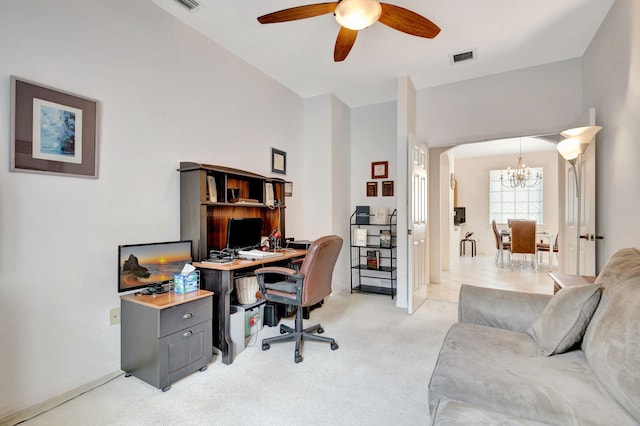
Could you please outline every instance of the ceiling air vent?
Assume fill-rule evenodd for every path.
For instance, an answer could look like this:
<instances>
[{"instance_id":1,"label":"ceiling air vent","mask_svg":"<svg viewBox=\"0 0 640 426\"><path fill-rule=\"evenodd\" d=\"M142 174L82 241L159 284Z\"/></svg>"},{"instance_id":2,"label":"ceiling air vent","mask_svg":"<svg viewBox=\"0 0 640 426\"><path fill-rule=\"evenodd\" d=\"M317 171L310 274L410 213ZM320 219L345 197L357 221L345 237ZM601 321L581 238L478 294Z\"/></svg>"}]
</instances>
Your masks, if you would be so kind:
<instances>
[{"instance_id":1,"label":"ceiling air vent","mask_svg":"<svg viewBox=\"0 0 640 426\"><path fill-rule=\"evenodd\" d=\"M472 49L470 50L452 54L450 54L450 62L451 64L455 64L476 59L476 49Z\"/></svg>"},{"instance_id":2,"label":"ceiling air vent","mask_svg":"<svg viewBox=\"0 0 640 426\"><path fill-rule=\"evenodd\" d=\"M200 6L200 5L197 1L193 0L174 0L189 10L193 10Z\"/></svg>"}]
</instances>

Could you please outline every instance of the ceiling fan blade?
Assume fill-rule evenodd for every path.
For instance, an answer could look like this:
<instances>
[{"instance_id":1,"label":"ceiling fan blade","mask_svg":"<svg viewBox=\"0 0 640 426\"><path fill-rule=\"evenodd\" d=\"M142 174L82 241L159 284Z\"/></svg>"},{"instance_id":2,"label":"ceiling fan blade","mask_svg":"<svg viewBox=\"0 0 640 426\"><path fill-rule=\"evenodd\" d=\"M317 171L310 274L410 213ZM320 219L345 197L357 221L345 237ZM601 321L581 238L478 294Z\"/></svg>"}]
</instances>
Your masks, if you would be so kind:
<instances>
[{"instance_id":1,"label":"ceiling fan blade","mask_svg":"<svg viewBox=\"0 0 640 426\"><path fill-rule=\"evenodd\" d=\"M440 32L440 28L435 24L426 18L414 12L404 8L390 4L380 3L382 7L381 15L378 21L384 24L399 31L415 36L427 38L434 38Z\"/></svg>"},{"instance_id":2,"label":"ceiling fan blade","mask_svg":"<svg viewBox=\"0 0 640 426\"><path fill-rule=\"evenodd\" d=\"M347 56L351 50L355 42L359 30L352 30L341 26L336 42L334 52L334 62L340 62L344 60Z\"/></svg>"},{"instance_id":3,"label":"ceiling fan blade","mask_svg":"<svg viewBox=\"0 0 640 426\"><path fill-rule=\"evenodd\" d=\"M334 12L338 2L330 2L328 3L321 3L295 7L274 12L258 17L258 21L263 24L284 22L308 18Z\"/></svg>"}]
</instances>

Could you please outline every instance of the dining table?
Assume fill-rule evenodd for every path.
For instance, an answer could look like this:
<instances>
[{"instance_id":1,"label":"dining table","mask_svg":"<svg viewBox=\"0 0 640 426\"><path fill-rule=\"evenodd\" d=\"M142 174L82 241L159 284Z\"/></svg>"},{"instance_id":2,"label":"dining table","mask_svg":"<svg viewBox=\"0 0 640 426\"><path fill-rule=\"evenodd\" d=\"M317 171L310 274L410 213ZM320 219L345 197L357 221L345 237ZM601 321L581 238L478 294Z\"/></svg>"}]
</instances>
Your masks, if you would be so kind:
<instances>
[{"instance_id":1,"label":"dining table","mask_svg":"<svg viewBox=\"0 0 640 426\"><path fill-rule=\"evenodd\" d=\"M504 245L503 243L506 239L511 237L511 228L501 228L498 234L499 239L500 261L500 267L504 269ZM551 247L554 235L554 234L546 230L536 230L536 239L547 240L547 241ZM548 264L549 271L551 271L552 265L552 257L553 256L549 255Z\"/></svg>"}]
</instances>

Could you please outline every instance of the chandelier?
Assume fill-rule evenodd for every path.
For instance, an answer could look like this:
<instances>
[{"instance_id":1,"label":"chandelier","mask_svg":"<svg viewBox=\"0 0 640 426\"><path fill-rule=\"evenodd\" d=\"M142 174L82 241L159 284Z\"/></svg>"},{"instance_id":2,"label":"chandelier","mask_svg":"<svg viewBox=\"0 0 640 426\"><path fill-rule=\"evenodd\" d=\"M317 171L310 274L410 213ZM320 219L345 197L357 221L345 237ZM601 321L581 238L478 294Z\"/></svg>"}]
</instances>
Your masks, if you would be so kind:
<instances>
[{"instance_id":1,"label":"chandelier","mask_svg":"<svg viewBox=\"0 0 640 426\"><path fill-rule=\"evenodd\" d=\"M508 166L506 173L506 177L501 173L500 179L503 185L503 186L515 189L519 187L521 188L532 187L536 186L542 179L542 174L538 171L534 177L529 167L525 165L522 155L522 139L520 139L520 155L517 157L518 161L516 166L513 170Z\"/></svg>"}]
</instances>

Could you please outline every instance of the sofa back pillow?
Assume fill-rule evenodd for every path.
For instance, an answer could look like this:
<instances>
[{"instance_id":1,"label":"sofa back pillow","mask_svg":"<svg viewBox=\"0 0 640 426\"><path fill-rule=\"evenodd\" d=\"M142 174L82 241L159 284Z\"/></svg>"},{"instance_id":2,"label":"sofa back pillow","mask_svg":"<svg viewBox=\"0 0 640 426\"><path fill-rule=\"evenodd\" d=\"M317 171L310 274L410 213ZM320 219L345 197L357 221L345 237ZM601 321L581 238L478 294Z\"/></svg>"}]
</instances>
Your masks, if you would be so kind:
<instances>
[{"instance_id":1,"label":"sofa back pillow","mask_svg":"<svg viewBox=\"0 0 640 426\"><path fill-rule=\"evenodd\" d=\"M587 360L595 375L607 390L636 420L640 421L640 254L637 249L624 249L615 254L605 266L595 282L602 286L602 298L585 333L582 345Z\"/></svg>"},{"instance_id":2,"label":"sofa back pillow","mask_svg":"<svg viewBox=\"0 0 640 426\"><path fill-rule=\"evenodd\" d=\"M600 293L599 284L590 284L563 288L552 298L542 312L540 316L529 328L527 332L536 342L539 348L545 356L562 353L568 350L581 340L600 299Z\"/></svg>"}]
</instances>

